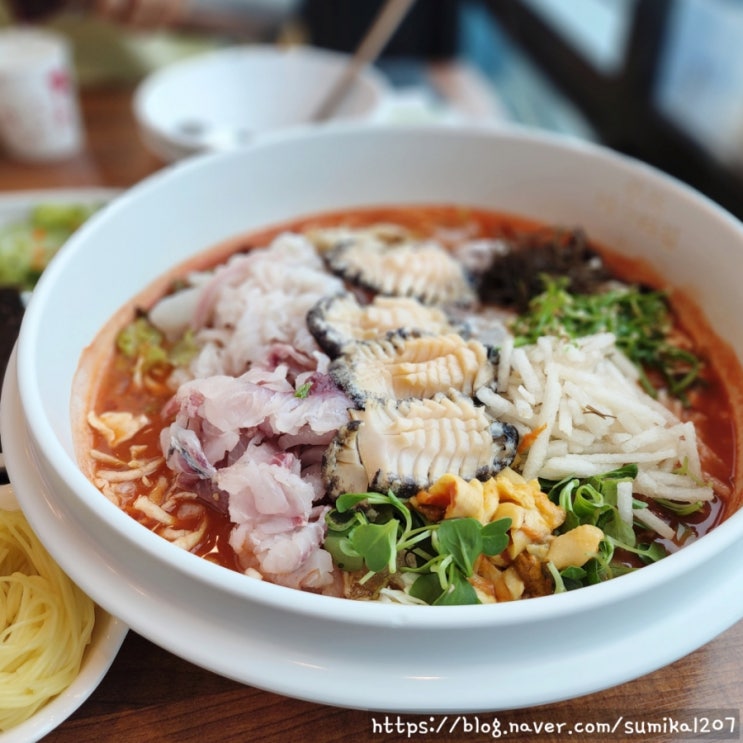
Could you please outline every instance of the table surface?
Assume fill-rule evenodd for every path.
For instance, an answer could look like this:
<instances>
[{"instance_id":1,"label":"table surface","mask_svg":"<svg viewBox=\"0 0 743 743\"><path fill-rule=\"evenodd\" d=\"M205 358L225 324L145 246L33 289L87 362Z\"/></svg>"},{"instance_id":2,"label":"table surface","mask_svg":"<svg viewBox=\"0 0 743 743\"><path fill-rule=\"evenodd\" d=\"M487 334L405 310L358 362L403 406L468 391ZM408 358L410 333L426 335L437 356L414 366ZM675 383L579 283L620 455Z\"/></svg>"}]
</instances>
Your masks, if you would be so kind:
<instances>
[{"instance_id":1,"label":"table surface","mask_svg":"<svg viewBox=\"0 0 743 743\"><path fill-rule=\"evenodd\" d=\"M177 740L181 743L221 741L281 741L306 737L314 741L430 739L441 741L469 741L493 738L487 727L494 715L435 717L435 724L442 724L441 732L421 736L406 726L420 717L376 714L364 711L339 709L287 698L227 680L173 656L131 631L112 667L100 686L76 713L47 738L54 742L157 741ZM598 720L643 720L672 729L672 717L739 715L743 700L743 622L738 624L698 651L640 679L586 697L531 709L497 713L508 740L607 740L607 735L567 735L570 725ZM95 186L128 187L163 166L144 149L137 134L130 107L131 91L124 89L97 89L83 92L83 112L87 135L86 151L72 160L51 165L23 165L0 156L0 192L40 189ZM632 740L672 741L679 739L674 732L633 735ZM527 734L525 725L556 723L557 733ZM359 682L363 683L364 670L359 668ZM511 725L521 725L521 734Z\"/></svg>"}]
</instances>

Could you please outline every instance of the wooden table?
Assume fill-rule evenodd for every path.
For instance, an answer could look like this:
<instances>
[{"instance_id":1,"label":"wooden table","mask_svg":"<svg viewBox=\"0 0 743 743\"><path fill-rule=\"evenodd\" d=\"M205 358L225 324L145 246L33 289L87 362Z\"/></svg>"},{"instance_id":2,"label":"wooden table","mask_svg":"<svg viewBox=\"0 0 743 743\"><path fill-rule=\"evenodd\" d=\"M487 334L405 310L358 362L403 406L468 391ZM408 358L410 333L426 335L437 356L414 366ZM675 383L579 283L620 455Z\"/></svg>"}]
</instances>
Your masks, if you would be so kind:
<instances>
[{"instance_id":1,"label":"wooden table","mask_svg":"<svg viewBox=\"0 0 743 743\"><path fill-rule=\"evenodd\" d=\"M50 741L78 743L169 741L204 743L231 741L383 741L403 740L470 741L493 739L484 726L492 723L493 715L470 715L456 722L455 733L407 734L406 724L418 722L421 716L385 715L333 708L287 698L229 681L172 656L134 633L130 633L107 677L84 705L49 737ZM664 717L695 714L739 715L743 702L743 623L739 623L702 649L650 675L609 690L572 701L497 715L504 730L511 723L563 723L561 734L519 734L509 730L503 737L508 740L609 740L609 735L566 734L569 725L619 717L661 723ZM138 138L130 110L130 90L100 90L84 92L83 106L88 142L85 153L70 161L53 165L24 165L0 158L0 192L78 186L128 187L163 165L143 148ZM667 734L635 735L632 740L672 741L680 739L672 732ZM455 724L454 715L443 724L445 729ZM481 726L479 735L473 727L479 719ZM359 683L363 683L363 669L359 668ZM380 727L386 721L388 733Z\"/></svg>"}]
</instances>

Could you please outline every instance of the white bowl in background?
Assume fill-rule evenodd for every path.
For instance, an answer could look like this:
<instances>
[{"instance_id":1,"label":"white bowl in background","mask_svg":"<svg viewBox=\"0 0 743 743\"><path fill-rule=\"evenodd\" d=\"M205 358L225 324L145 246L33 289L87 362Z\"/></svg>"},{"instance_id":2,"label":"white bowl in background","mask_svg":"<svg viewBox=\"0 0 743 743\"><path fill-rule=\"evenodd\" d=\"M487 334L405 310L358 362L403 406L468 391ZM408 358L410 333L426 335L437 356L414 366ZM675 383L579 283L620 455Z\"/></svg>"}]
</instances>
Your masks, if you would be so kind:
<instances>
[{"instance_id":1,"label":"white bowl in background","mask_svg":"<svg viewBox=\"0 0 743 743\"><path fill-rule=\"evenodd\" d=\"M245 45L211 51L169 65L145 78L135 92L133 106L141 137L148 148L165 161L172 161L201 151L227 149L248 144L261 134L308 123L312 115L339 78L350 59L348 55L308 46L280 47L265 45ZM370 120L377 115L389 89L384 77L372 66L361 71L353 86L332 115L331 120Z\"/></svg>"},{"instance_id":2,"label":"white bowl in background","mask_svg":"<svg viewBox=\"0 0 743 743\"><path fill-rule=\"evenodd\" d=\"M120 197L79 229L42 276L28 308L19 339L17 387L5 393L17 402L3 405L0 433L24 432L6 461L23 509L53 555L91 596L135 630L168 650L225 676L282 694L346 707L424 712L497 710L546 703L603 689L650 672L694 650L743 617L743 513L736 512L710 534L664 560L617 579L569 593L497 605L441 607L388 605L319 596L253 580L186 553L145 529L114 506L86 480L76 463L70 419L70 388L81 354L107 320L123 305L172 266L234 235L317 212L372 205L457 203L530 217L544 222L583 226L591 238L628 256L645 259L666 276L670 285L687 290L738 356L743 359L743 303L737 270L743 249L743 229L737 220L692 190L653 169L596 146L537 133L458 128L339 125L263 138L252 147L193 158L152 176Z\"/></svg>"}]
</instances>

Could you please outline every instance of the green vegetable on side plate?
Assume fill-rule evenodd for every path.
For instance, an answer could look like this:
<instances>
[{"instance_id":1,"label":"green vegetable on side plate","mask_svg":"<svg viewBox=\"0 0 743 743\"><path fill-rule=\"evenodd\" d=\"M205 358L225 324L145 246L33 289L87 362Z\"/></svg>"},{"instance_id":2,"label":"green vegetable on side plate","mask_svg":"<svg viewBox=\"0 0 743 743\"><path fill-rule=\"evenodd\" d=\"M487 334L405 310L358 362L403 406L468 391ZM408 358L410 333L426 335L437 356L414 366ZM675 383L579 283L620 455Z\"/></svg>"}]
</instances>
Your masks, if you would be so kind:
<instances>
[{"instance_id":1,"label":"green vegetable on side plate","mask_svg":"<svg viewBox=\"0 0 743 743\"><path fill-rule=\"evenodd\" d=\"M16 287L20 290L32 290L46 266L66 241L101 205L66 204L48 202L36 205L25 218L20 218L0 227L0 285Z\"/></svg>"}]
</instances>

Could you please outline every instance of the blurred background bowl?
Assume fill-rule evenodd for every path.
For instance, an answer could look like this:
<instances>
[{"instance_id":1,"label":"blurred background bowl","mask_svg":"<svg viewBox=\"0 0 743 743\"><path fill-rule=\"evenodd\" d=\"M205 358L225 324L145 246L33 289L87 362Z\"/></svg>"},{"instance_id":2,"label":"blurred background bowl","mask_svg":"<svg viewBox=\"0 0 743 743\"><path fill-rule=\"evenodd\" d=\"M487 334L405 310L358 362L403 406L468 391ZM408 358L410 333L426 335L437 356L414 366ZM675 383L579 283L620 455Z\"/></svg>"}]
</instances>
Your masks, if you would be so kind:
<instances>
[{"instance_id":1,"label":"blurred background bowl","mask_svg":"<svg viewBox=\"0 0 743 743\"><path fill-rule=\"evenodd\" d=\"M257 135L307 123L326 95L343 73L350 56L307 46L279 47L256 45L246 45L211 51L167 66L151 74L139 85L134 98L134 112L143 141L150 150L165 161L172 161L201 151L226 149L251 143ZM332 116L331 120L372 120L377 116L388 93L388 86L383 76L370 66L362 71Z\"/></svg>"}]
</instances>

